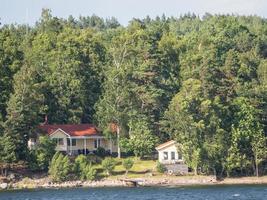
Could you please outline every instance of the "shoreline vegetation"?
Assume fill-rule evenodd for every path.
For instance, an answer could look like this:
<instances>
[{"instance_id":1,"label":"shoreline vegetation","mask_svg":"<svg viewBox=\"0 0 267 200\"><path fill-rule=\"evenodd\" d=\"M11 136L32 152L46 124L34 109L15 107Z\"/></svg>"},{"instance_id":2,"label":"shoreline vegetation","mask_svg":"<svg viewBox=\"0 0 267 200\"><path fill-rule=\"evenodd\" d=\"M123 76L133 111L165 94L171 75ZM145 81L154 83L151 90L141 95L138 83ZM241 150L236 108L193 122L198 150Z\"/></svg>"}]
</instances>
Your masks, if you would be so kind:
<instances>
[{"instance_id":1,"label":"shoreline vegetation","mask_svg":"<svg viewBox=\"0 0 267 200\"><path fill-rule=\"evenodd\" d=\"M9 176L0 178L0 191L8 190L27 189L71 188L84 187L92 188L99 187L167 187L190 186L213 185L254 184L267 184L267 176L254 177L250 176L238 176L219 178L213 175L203 175L205 174L194 175L192 171L188 175L174 174L169 174L164 171L158 171L158 162L155 160L142 160L138 158L129 157L125 159L105 159L112 161L113 165L108 174L106 169L103 164L97 163L92 164L90 168L91 168L95 171L94 178L85 178L82 176L75 176L75 174L71 172L65 175L65 178L55 179L55 177L48 172L40 171L41 172L25 171L13 171L9 173ZM80 166L84 165L83 160L84 156L78 156L75 161L76 165L79 161ZM127 169L125 163L129 163ZM83 172L82 167L78 171ZM129 164L131 160L131 166Z\"/></svg>"},{"instance_id":2,"label":"shoreline vegetation","mask_svg":"<svg viewBox=\"0 0 267 200\"><path fill-rule=\"evenodd\" d=\"M59 183L52 182L48 177L42 178L25 178L19 181L14 183L8 184L6 189L10 190L25 189L38 189L61 188L69 188L86 187L90 188L101 187L133 187L137 186L146 187L169 187L184 186L219 185L238 185L267 184L267 176L259 177L246 177L230 178L226 178L222 180L218 180L213 176L174 176L162 175L162 176L135 178L127 178L123 179L119 178L106 178L96 181L67 181ZM136 182L136 185L132 184L131 185L131 181ZM5 189L0 189L0 191L3 190Z\"/></svg>"},{"instance_id":3,"label":"shoreline vegetation","mask_svg":"<svg viewBox=\"0 0 267 200\"><path fill-rule=\"evenodd\" d=\"M0 27L0 188L75 187L81 186L92 187L141 185L146 186L161 186L221 184L246 184L267 183L267 19L256 16L205 14L202 18L191 13L178 17L159 16L155 18L132 19L127 26L121 26L115 18L103 19L95 15L76 18L70 16L66 19L55 17L50 9L43 9L40 18L34 26L20 25L4 25ZM156 163L157 153L155 147L171 140L177 141L176 150L192 174L186 177L184 172L168 176L163 172L176 173L163 166L163 162ZM66 133L51 140L51 134L39 127L43 125L67 126L73 130L73 135L58 127L55 131ZM111 147L94 136L97 131L112 143ZM89 124L94 127L95 132L81 130L77 127L84 124ZM172 152L164 152L166 160L172 160ZM245 176L249 178L223 178ZM95 140L89 143L88 138Z\"/></svg>"}]
</instances>

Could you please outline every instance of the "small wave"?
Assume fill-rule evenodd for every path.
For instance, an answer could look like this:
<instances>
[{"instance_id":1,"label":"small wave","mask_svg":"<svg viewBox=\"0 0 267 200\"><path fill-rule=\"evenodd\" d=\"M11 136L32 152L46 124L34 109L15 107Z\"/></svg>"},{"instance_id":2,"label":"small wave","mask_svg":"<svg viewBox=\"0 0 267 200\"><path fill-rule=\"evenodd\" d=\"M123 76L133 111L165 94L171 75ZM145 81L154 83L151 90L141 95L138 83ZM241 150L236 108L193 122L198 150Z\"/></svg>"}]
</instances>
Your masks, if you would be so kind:
<instances>
[{"instance_id":1,"label":"small wave","mask_svg":"<svg viewBox=\"0 0 267 200\"><path fill-rule=\"evenodd\" d=\"M235 197L239 197L241 195L237 193L231 196Z\"/></svg>"}]
</instances>

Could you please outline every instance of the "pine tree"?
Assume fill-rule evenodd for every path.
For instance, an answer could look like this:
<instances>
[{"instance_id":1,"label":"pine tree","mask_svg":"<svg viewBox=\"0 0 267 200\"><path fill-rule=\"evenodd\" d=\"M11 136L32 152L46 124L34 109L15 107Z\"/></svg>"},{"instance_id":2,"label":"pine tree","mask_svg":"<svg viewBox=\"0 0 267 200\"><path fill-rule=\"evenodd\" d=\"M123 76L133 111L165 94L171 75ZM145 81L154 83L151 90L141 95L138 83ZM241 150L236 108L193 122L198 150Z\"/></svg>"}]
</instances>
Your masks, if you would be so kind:
<instances>
[{"instance_id":1,"label":"pine tree","mask_svg":"<svg viewBox=\"0 0 267 200\"><path fill-rule=\"evenodd\" d=\"M38 69L30 67L25 65L15 76L14 92L9 99L7 111L8 115L4 125L4 135L11 137L14 142L16 149L16 158L19 160L27 160L28 150L27 144L29 137L35 126L39 124L41 120L41 115L44 108L43 102L44 102L42 91L42 78L39 73Z\"/></svg>"}]
</instances>

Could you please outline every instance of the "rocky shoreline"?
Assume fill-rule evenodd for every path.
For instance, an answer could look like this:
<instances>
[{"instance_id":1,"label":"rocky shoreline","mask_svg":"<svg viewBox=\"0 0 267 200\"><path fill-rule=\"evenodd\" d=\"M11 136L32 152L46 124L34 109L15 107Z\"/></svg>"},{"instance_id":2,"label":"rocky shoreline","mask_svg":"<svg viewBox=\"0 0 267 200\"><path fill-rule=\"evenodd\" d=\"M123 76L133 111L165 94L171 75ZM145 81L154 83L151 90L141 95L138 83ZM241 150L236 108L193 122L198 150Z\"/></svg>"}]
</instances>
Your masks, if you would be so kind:
<instances>
[{"instance_id":1,"label":"rocky shoreline","mask_svg":"<svg viewBox=\"0 0 267 200\"><path fill-rule=\"evenodd\" d=\"M208 176L194 177L196 176L186 177L165 176L163 177L135 178L136 179L104 179L97 181L68 181L60 183L55 183L50 181L49 178L45 178L35 179L25 178L21 180L16 182L6 183L0 183L0 190L13 189L38 189L43 188L41 189L56 188L66 188L87 187L91 188L100 187L131 187L135 186L152 187L171 187L180 186L203 185L207 185L230 184L228 185L237 184L267 184L267 176L258 178L256 177L229 178L225 179L221 181L217 181L214 176Z\"/></svg>"}]
</instances>

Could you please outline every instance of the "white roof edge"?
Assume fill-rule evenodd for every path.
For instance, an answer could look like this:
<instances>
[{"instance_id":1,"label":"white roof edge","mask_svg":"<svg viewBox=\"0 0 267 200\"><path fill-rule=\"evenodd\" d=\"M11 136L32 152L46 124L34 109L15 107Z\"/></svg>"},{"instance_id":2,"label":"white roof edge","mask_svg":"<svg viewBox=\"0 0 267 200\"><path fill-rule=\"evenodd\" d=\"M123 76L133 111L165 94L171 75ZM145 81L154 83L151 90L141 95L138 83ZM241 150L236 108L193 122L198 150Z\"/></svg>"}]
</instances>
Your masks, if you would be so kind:
<instances>
[{"instance_id":1,"label":"white roof edge","mask_svg":"<svg viewBox=\"0 0 267 200\"><path fill-rule=\"evenodd\" d=\"M60 131L70 138L76 139L83 138L104 138L104 136L93 135L91 136L72 136L70 135L66 132L60 128L57 129L52 133L49 135L49 137L56 133L58 131Z\"/></svg>"},{"instance_id":2,"label":"white roof edge","mask_svg":"<svg viewBox=\"0 0 267 200\"><path fill-rule=\"evenodd\" d=\"M159 150L160 150L165 148L174 144L176 144L176 141L171 141L173 142L170 142L160 147L159 148L160 145L154 149Z\"/></svg>"},{"instance_id":3,"label":"white roof edge","mask_svg":"<svg viewBox=\"0 0 267 200\"><path fill-rule=\"evenodd\" d=\"M91 135L93 136L70 136L70 138L77 139L84 139L97 138L106 138L103 136Z\"/></svg>"},{"instance_id":4,"label":"white roof edge","mask_svg":"<svg viewBox=\"0 0 267 200\"><path fill-rule=\"evenodd\" d=\"M69 137L71 137L69 134L60 128L57 129L52 133L48 136L51 136L57 132L57 131L61 131L62 132Z\"/></svg>"}]
</instances>

